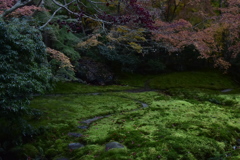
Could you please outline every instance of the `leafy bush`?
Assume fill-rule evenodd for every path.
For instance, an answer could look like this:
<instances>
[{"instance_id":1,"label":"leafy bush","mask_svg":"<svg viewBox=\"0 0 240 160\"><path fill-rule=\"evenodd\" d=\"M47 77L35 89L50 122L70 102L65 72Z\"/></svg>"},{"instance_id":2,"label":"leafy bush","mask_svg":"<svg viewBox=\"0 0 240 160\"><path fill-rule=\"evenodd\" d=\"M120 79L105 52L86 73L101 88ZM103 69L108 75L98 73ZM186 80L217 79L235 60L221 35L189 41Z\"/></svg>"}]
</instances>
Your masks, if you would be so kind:
<instances>
[{"instance_id":1,"label":"leafy bush","mask_svg":"<svg viewBox=\"0 0 240 160\"><path fill-rule=\"evenodd\" d=\"M33 94L36 93L41 93L50 88L51 76L47 60L44 43L42 41L41 33L36 29L28 24L27 22L15 19L8 24L0 20L0 59L1 63L0 68L0 118L0 125L1 129L0 138L1 143L0 144L4 149L14 143L21 142L22 136L26 136L34 134L35 132L31 126L22 118L27 115L35 115L40 113L36 111L31 110L27 107Z\"/></svg>"}]
</instances>

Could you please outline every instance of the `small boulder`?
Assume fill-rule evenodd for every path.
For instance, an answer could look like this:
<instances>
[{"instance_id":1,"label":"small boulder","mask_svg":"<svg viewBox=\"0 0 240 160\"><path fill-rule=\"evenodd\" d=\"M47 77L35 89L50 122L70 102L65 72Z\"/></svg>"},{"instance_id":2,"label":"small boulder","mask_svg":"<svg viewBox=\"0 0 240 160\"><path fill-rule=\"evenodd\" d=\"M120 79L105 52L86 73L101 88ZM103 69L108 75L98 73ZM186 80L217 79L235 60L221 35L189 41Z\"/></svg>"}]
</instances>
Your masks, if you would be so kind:
<instances>
[{"instance_id":1,"label":"small boulder","mask_svg":"<svg viewBox=\"0 0 240 160\"><path fill-rule=\"evenodd\" d=\"M232 89L227 89L220 91L223 92L223 93L232 91Z\"/></svg>"},{"instance_id":2,"label":"small boulder","mask_svg":"<svg viewBox=\"0 0 240 160\"><path fill-rule=\"evenodd\" d=\"M80 143L71 143L68 145L69 149L73 149L71 150L77 149L83 147L84 147L84 145Z\"/></svg>"},{"instance_id":3,"label":"small boulder","mask_svg":"<svg viewBox=\"0 0 240 160\"><path fill-rule=\"evenodd\" d=\"M81 123L86 123L88 125L93 122L98 120L104 118L103 116L98 116L100 117L96 117L82 121Z\"/></svg>"},{"instance_id":4,"label":"small boulder","mask_svg":"<svg viewBox=\"0 0 240 160\"><path fill-rule=\"evenodd\" d=\"M79 129L87 129L89 127L87 126L78 126Z\"/></svg>"},{"instance_id":5,"label":"small boulder","mask_svg":"<svg viewBox=\"0 0 240 160\"><path fill-rule=\"evenodd\" d=\"M149 105L145 103L142 103L141 101L142 107L143 108L147 108Z\"/></svg>"},{"instance_id":6,"label":"small boulder","mask_svg":"<svg viewBox=\"0 0 240 160\"><path fill-rule=\"evenodd\" d=\"M87 82L92 84L101 85L112 84L114 81L114 76L113 72L111 72L109 67L106 65L100 62L98 62L90 58L86 57L82 57L80 61L79 62L78 66L75 67L76 73L76 77L81 79Z\"/></svg>"},{"instance_id":7,"label":"small boulder","mask_svg":"<svg viewBox=\"0 0 240 160\"><path fill-rule=\"evenodd\" d=\"M81 137L83 135L79 133L70 133L72 132L68 133L69 136L74 137Z\"/></svg>"},{"instance_id":8,"label":"small boulder","mask_svg":"<svg viewBox=\"0 0 240 160\"><path fill-rule=\"evenodd\" d=\"M105 150L107 151L114 148L125 148L124 145L121 144L117 142L110 142L106 144Z\"/></svg>"}]
</instances>

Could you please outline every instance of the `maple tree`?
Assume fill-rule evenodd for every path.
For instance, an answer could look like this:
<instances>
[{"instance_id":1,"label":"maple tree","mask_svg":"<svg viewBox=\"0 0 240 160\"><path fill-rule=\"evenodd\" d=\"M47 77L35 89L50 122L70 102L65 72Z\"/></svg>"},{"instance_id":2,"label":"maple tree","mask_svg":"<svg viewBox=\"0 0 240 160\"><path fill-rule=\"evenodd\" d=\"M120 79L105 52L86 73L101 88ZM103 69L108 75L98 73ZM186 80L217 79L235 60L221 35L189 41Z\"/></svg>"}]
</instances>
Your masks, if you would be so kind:
<instances>
[{"instance_id":1,"label":"maple tree","mask_svg":"<svg viewBox=\"0 0 240 160\"><path fill-rule=\"evenodd\" d=\"M207 23L206 27L198 28L198 25L192 25L190 22L183 19L175 20L171 22L164 22L163 20L159 19L155 21L155 25L157 29L152 31L153 36L153 40L155 40L162 44L162 46L170 52L180 52L187 46L193 45L200 54L200 58L211 59L214 61L214 66L222 68L227 70L231 65L228 58L236 56L239 52L238 47L239 49L239 6L240 2L235 0L226 0L226 6L217 9L221 11L221 14L217 15L210 16L206 16L208 20L211 20L211 23ZM199 12L203 14L202 10Z\"/></svg>"},{"instance_id":2,"label":"maple tree","mask_svg":"<svg viewBox=\"0 0 240 160\"><path fill-rule=\"evenodd\" d=\"M225 8L220 8L221 13L217 18L218 22L219 21L218 25L223 28L223 37L224 44L223 44L225 48L223 48L225 52L225 56L230 58L231 57L233 58L237 56L240 52L240 9L240 1L234 0L228 0L227 3L227 7Z\"/></svg>"}]
</instances>

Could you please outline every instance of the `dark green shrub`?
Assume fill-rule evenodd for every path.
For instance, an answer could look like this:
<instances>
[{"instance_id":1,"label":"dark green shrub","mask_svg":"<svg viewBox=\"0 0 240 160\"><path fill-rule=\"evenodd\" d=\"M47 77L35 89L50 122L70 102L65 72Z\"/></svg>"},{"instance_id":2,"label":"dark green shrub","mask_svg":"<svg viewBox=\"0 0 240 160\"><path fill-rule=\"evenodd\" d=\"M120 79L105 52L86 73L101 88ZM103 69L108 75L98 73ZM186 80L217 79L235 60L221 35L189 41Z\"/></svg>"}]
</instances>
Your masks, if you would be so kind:
<instances>
[{"instance_id":1,"label":"dark green shrub","mask_svg":"<svg viewBox=\"0 0 240 160\"><path fill-rule=\"evenodd\" d=\"M5 149L14 144L21 142L22 137L35 134L36 133L32 127L22 118L28 115L35 115L40 113L36 111L30 110L27 106L30 102L30 100L34 93L41 93L50 88L51 74L48 64L46 55L45 46L42 40L41 33L36 29L28 24L27 22L15 19L8 24L0 20L0 59L1 63L0 66L0 126L1 130L0 137L0 146Z\"/></svg>"}]
</instances>

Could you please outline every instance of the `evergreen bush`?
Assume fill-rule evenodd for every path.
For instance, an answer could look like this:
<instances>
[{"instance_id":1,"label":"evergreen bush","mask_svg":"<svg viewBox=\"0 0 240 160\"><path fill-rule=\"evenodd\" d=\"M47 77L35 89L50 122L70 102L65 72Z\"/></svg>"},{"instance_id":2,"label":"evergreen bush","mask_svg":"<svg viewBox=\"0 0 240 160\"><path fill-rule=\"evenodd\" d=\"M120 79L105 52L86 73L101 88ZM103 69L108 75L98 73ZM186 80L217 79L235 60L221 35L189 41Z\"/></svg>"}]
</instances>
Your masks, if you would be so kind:
<instances>
[{"instance_id":1,"label":"evergreen bush","mask_svg":"<svg viewBox=\"0 0 240 160\"><path fill-rule=\"evenodd\" d=\"M42 41L41 33L38 30L31 26L25 21L17 19L13 19L9 24L0 20L0 69L0 126L1 130L0 135L0 150L2 151L14 145L21 143L22 137L35 134L35 132L31 125L28 124L24 117L39 114L39 112L29 109L27 106L30 102L31 97L36 93L42 93L51 88L51 73L48 65L45 45Z\"/></svg>"}]
</instances>

